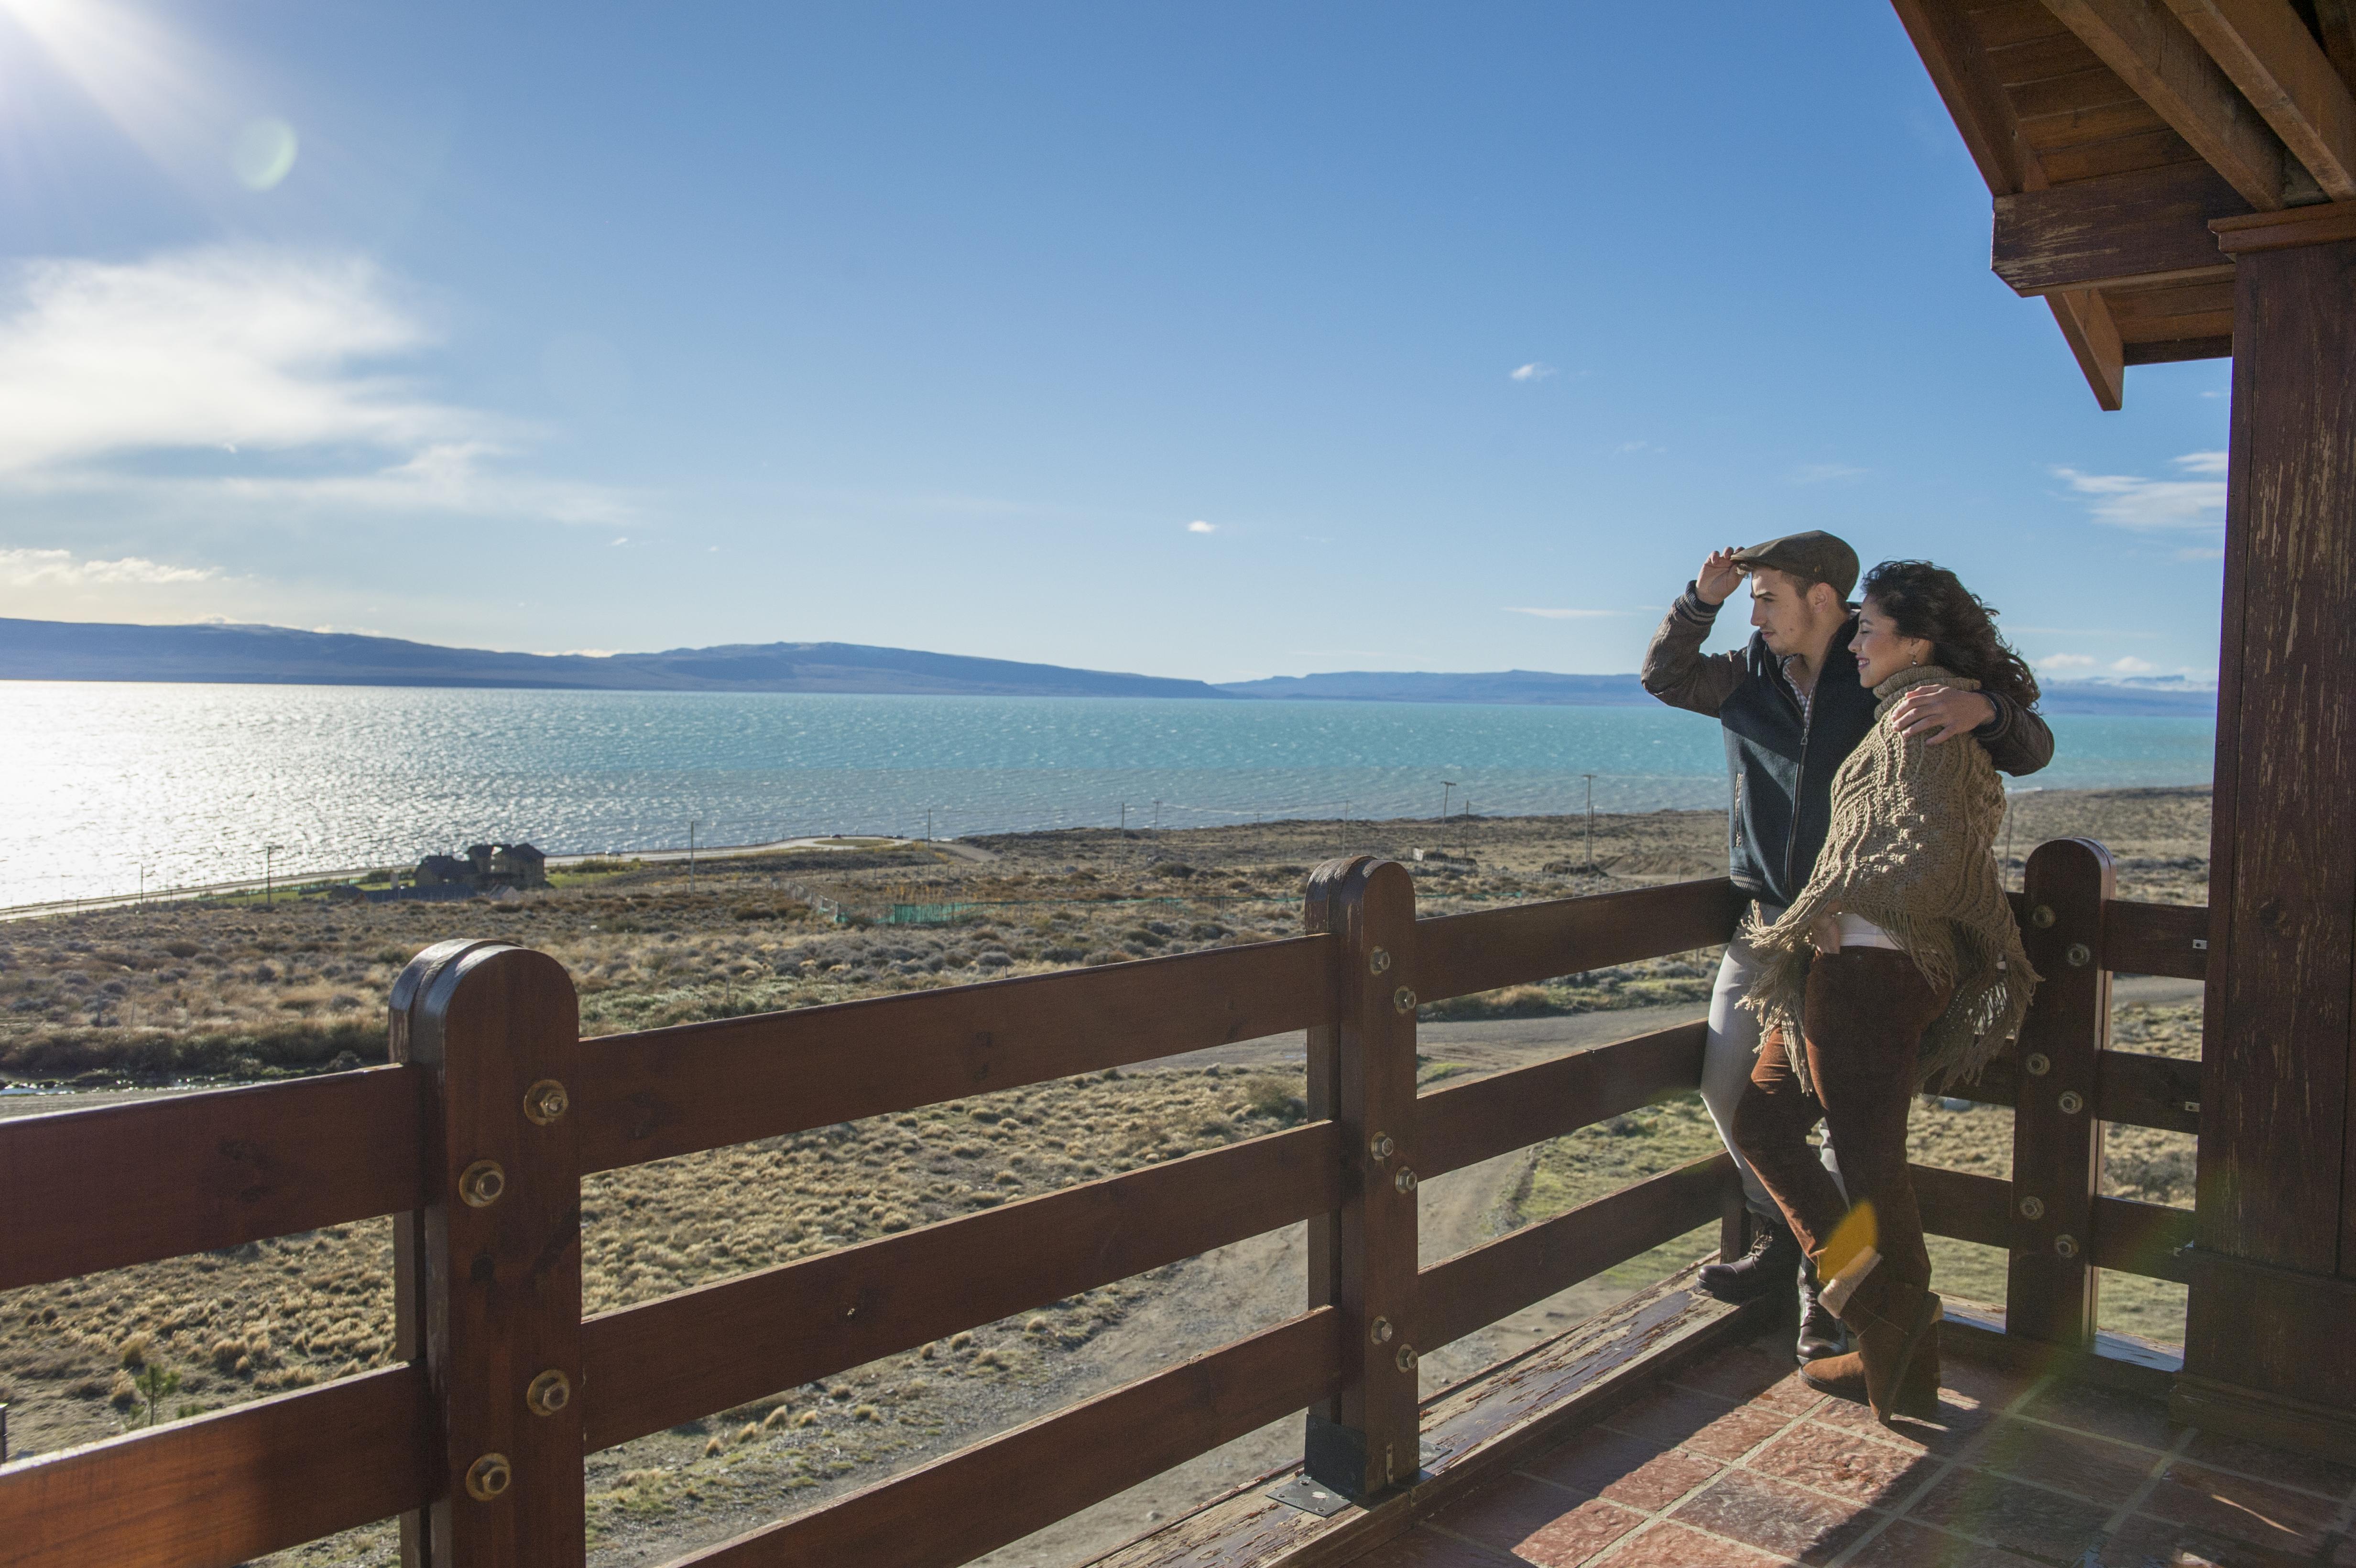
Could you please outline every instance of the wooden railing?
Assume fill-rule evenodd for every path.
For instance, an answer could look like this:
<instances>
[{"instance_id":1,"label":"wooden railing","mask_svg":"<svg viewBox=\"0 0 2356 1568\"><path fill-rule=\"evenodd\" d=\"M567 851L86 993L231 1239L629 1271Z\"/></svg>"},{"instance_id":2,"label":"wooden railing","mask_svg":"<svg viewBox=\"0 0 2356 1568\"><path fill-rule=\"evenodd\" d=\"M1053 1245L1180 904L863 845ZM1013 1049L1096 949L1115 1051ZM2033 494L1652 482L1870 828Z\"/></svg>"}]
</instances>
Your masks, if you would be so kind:
<instances>
[{"instance_id":1,"label":"wooden railing","mask_svg":"<svg viewBox=\"0 0 2356 1568\"><path fill-rule=\"evenodd\" d=\"M0 1123L0 1187L10 1201L0 1290L390 1213L396 1218L396 1366L0 1468L0 1537L12 1564L224 1565L399 1514L406 1562L438 1568L583 1562L584 1455L1252 1235L1308 1220L1311 1253L1306 1310L1278 1326L681 1561L685 1563L956 1564L1292 1412L1307 1409L1310 1471L1347 1494L1376 1494L1415 1475L1419 1356L1717 1218L1740 1238L1740 1198L1720 1154L1419 1269L1415 1192L1420 1180L1612 1117L1697 1082L1705 1031L1692 1023L1418 1095L1413 1078L1419 1004L1719 944L1741 907L1724 879L1418 921L1406 869L1363 858L1325 865L1310 880L1304 937L1077 971L582 1041L571 979L545 955L494 943L446 943L419 955L392 990L391 1065L316 1079ZM579 1190L584 1175L1305 1028L1311 1119L1287 1130L583 1318ZM2178 1211L2059 1193L2041 1222L2014 1215L2006 1183L1924 1170L1932 1228L2012 1247L2018 1331L2086 1333L2093 1319L2051 1309L2089 1262L2165 1274ZM2178 1064L2106 1055L2085 987L2058 986L2032 1018L2048 1073L1989 1081L1979 1093L2023 1103L2017 1157L2045 1172L2082 1157L2093 1116L2136 1120L2180 1087ZM2146 973L2198 973L2169 945L2192 930L2182 912L2111 902L2074 868L2100 849L2047 846L2031 863L2031 897L2058 912L2033 937L2040 969L2056 975L2071 941L2092 944L2087 975L2126 954ZM2082 1084L2092 1108L2055 1119L2030 1114L2048 1085ZM2050 1267L2042 1232L2072 1224L2083 1252Z\"/></svg>"}]
</instances>

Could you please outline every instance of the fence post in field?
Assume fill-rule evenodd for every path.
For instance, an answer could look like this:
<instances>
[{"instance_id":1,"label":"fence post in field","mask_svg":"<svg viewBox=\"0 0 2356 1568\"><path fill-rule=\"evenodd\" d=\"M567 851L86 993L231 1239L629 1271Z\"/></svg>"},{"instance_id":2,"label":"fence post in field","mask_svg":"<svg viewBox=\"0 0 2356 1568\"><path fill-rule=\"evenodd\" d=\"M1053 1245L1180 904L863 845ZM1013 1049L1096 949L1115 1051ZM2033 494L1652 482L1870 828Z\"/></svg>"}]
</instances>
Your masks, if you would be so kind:
<instances>
[{"instance_id":1,"label":"fence post in field","mask_svg":"<svg viewBox=\"0 0 2356 1568\"><path fill-rule=\"evenodd\" d=\"M1305 1469L1319 1483L1359 1499L1414 1479L1419 1466L1415 1292L1417 1288L1415 899L1412 880L1400 864L1363 856L1327 861L1310 879L1304 904L1305 927L1337 936L1333 982L1339 1021L1309 1030L1308 1101L1310 1115L1339 1123L1344 1160L1343 1208L1309 1222L1309 1305L1337 1307L1345 1340L1344 1385L1335 1397L1312 1408L1307 1418Z\"/></svg>"},{"instance_id":2,"label":"fence post in field","mask_svg":"<svg viewBox=\"0 0 2356 1568\"><path fill-rule=\"evenodd\" d=\"M392 1057L427 1066L422 1211L396 1218L397 1353L425 1364L436 1417L436 1445L422 1457L429 1505L401 1521L403 1568L575 1568L585 1561L580 1334L582 1278L577 1125L566 1076L578 1040L577 994L565 970L547 955L498 943L450 942L422 952L395 984L391 1007Z\"/></svg>"},{"instance_id":3,"label":"fence post in field","mask_svg":"<svg viewBox=\"0 0 2356 1568\"><path fill-rule=\"evenodd\" d=\"M2100 939L2104 904L2114 893L2114 865L2106 848L2089 838L2048 841L2032 852L2026 865L2024 945L2041 979L2019 1041L2019 1083L2015 1116L2007 1333L2068 1347L2090 1344L2095 1328L2098 1273L2093 1265L2093 1210L2102 1169L2102 1125L2096 1115L2097 1054L2108 1045L2111 974L2101 965Z\"/></svg>"}]
</instances>

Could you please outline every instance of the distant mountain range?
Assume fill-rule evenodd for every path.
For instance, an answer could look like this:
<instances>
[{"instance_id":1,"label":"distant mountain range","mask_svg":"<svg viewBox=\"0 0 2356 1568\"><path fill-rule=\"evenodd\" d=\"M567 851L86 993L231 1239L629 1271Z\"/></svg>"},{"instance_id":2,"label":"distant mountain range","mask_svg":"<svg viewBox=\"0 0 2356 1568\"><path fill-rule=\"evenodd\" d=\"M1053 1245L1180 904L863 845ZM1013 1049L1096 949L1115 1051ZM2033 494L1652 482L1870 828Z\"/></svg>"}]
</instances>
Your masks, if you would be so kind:
<instances>
[{"instance_id":1,"label":"distant mountain range","mask_svg":"<svg viewBox=\"0 0 2356 1568\"><path fill-rule=\"evenodd\" d=\"M1231 695L1203 682L834 643L740 645L605 656L519 654L446 647L385 637L238 624L135 625L0 619L0 678L597 689L1138 697L1220 699Z\"/></svg>"},{"instance_id":2,"label":"distant mountain range","mask_svg":"<svg viewBox=\"0 0 2356 1568\"><path fill-rule=\"evenodd\" d=\"M1486 673L1342 672L1222 684L838 643L772 643L599 656L519 654L446 647L391 638L237 624L139 625L0 619L0 679L198 682L598 689L1190 698L1213 699L1393 701L1523 705L1641 706L1653 701L1633 675L1578 675L1517 670ZM2042 709L2051 713L2206 716L2215 712L2215 692L2173 677L2048 683Z\"/></svg>"}]
</instances>

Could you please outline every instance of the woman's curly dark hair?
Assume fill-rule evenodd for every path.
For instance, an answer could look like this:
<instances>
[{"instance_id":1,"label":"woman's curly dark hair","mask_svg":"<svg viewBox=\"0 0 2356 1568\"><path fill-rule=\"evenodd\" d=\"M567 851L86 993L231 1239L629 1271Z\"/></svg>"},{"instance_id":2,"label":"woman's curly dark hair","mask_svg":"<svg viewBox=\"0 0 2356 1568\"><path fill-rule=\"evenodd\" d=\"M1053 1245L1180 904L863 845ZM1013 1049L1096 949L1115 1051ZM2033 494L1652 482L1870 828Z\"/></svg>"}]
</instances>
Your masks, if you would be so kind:
<instances>
[{"instance_id":1,"label":"woman's curly dark hair","mask_svg":"<svg viewBox=\"0 0 2356 1568\"><path fill-rule=\"evenodd\" d=\"M1862 597L1876 603L1902 636L1928 639L1933 645L1933 662L2026 708L2033 707L2040 697L2039 683L2028 665L1996 629L1994 610L1961 583L1954 572L1924 560L1881 561L1869 571L1862 585Z\"/></svg>"}]
</instances>

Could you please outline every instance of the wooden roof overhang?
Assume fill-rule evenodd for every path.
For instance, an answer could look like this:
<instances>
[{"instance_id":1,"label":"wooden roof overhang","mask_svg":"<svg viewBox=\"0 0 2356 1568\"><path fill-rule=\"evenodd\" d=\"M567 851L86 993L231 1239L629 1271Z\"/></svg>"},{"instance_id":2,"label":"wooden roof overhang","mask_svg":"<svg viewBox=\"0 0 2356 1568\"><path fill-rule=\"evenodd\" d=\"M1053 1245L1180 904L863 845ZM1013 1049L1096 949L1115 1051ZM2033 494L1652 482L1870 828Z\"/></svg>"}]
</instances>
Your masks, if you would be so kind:
<instances>
[{"instance_id":1,"label":"wooden roof overhang","mask_svg":"<svg viewBox=\"0 0 2356 1568\"><path fill-rule=\"evenodd\" d=\"M2211 223L2313 204L2356 201L2356 0L1892 0L1994 197L1992 269L2020 294L2044 298L2103 408L2121 408L2126 366L2232 356L2233 266Z\"/></svg>"}]
</instances>

